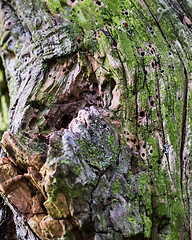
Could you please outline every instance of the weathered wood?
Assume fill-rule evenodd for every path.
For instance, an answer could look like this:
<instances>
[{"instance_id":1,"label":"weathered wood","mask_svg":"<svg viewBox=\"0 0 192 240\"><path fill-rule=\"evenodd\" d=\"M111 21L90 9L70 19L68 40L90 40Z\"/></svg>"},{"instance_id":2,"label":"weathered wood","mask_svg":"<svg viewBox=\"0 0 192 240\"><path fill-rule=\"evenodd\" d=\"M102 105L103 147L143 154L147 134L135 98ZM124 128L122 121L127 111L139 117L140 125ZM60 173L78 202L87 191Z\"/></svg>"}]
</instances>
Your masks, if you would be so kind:
<instances>
[{"instance_id":1,"label":"weathered wood","mask_svg":"<svg viewBox=\"0 0 192 240\"><path fill-rule=\"evenodd\" d=\"M0 68L4 71L10 95L9 118L8 127L1 140L3 150L6 155L2 156L0 162L0 189L5 195L35 233L41 239L92 239L96 240L115 239L192 239L191 161L191 91L192 71L191 56L192 24L191 3L186 0L144 0L100 1L86 0L80 1L22 0L0 1L0 54L2 61ZM1 114L5 112L5 107L0 109ZM1 90L1 95L8 95Z\"/></svg>"}]
</instances>

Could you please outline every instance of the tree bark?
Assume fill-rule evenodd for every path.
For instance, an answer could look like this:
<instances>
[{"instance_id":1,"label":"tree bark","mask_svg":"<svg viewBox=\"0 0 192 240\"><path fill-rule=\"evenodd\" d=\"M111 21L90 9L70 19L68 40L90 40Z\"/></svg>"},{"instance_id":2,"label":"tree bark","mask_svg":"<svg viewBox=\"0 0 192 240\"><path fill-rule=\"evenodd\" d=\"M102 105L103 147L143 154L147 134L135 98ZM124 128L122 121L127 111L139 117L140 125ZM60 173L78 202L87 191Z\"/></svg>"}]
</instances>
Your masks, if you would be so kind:
<instances>
[{"instance_id":1,"label":"tree bark","mask_svg":"<svg viewBox=\"0 0 192 240\"><path fill-rule=\"evenodd\" d=\"M15 228L2 232L2 239L50 239L81 240L166 239L192 239L191 152L191 110L192 66L191 61L192 45L192 4L186 0L129 0L125 1L61 0L12 0L6 1L0 0L0 53L1 59L0 68L1 120L0 129L3 133L1 143L0 168L0 185L1 195L13 212L6 221L2 218L6 230L14 222ZM2 201L1 210L6 216L7 207ZM8 120L6 113L9 107Z\"/></svg>"}]
</instances>

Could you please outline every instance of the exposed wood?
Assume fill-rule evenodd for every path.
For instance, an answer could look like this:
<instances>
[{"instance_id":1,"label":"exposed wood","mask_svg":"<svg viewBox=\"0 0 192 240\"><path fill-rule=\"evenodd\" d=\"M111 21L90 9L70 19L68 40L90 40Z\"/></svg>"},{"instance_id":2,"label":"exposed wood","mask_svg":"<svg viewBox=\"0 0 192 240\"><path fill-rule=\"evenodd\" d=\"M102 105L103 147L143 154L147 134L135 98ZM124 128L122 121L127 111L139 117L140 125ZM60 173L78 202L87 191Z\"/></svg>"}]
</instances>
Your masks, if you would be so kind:
<instances>
[{"instance_id":1,"label":"exposed wood","mask_svg":"<svg viewBox=\"0 0 192 240\"><path fill-rule=\"evenodd\" d=\"M192 4L186 0L124 0L120 1L68 0L12 0L6 1L0 0L0 103L1 134L0 177L0 190L13 212L7 223L15 221L15 229L1 237L24 239L109 240L144 239L192 239L191 154L192 86ZM7 209L2 202L2 212L7 213ZM7 114L9 106L9 119Z\"/></svg>"}]
</instances>

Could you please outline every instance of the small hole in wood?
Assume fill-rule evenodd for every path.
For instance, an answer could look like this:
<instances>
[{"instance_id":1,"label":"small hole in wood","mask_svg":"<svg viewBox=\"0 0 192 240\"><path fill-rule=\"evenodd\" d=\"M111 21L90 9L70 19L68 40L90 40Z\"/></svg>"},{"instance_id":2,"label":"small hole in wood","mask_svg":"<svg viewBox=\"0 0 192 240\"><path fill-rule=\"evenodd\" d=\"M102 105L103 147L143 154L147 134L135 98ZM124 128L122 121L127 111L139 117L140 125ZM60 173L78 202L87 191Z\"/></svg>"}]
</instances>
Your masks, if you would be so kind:
<instances>
[{"instance_id":1,"label":"small hole in wood","mask_svg":"<svg viewBox=\"0 0 192 240\"><path fill-rule=\"evenodd\" d=\"M125 22L123 23L124 27L128 27L128 23Z\"/></svg>"},{"instance_id":2,"label":"small hole in wood","mask_svg":"<svg viewBox=\"0 0 192 240\"><path fill-rule=\"evenodd\" d=\"M117 47L117 42L115 41L113 41L113 46L116 47Z\"/></svg>"},{"instance_id":3,"label":"small hole in wood","mask_svg":"<svg viewBox=\"0 0 192 240\"><path fill-rule=\"evenodd\" d=\"M142 57L145 56L145 52L141 52L141 55Z\"/></svg>"},{"instance_id":4,"label":"small hole in wood","mask_svg":"<svg viewBox=\"0 0 192 240\"><path fill-rule=\"evenodd\" d=\"M101 6L101 2L100 1L96 1L96 4L100 6Z\"/></svg>"},{"instance_id":5,"label":"small hole in wood","mask_svg":"<svg viewBox=\"0 0 192 240\"><path fill-rule=\"evenodd\" d=\"M140 148L140 146L138 145L136 147L138 151Z\"/></svg>"}]
</instances>

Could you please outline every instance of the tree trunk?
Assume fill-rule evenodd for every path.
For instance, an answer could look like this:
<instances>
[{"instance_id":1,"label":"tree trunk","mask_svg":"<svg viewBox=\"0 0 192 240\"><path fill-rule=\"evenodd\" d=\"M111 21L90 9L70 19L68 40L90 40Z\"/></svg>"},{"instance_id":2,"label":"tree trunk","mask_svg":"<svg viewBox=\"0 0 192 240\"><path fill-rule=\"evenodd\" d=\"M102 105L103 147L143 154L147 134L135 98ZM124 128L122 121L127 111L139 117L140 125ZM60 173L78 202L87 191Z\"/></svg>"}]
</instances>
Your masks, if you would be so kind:
<instances>
[{"instance_id":1,"label":"tree trunk","mask_svg":"<svg viewBox=\"0 0 192 240\"><path fill-rule=\"evenodd\" d=\"M192 4L187 0L80 0L12 0L6 1L0 0L0 54L1 58L0 69L0 95L1 99L0 116L1 121L0 128L2 133L0 160L1 220L1 239L50 239L81 240L166 239L192 239L192 178L191 171L192 69L191 59L192 47ZM8 210L7 203L13 213Z\"/></svg>"}]
</instances>

